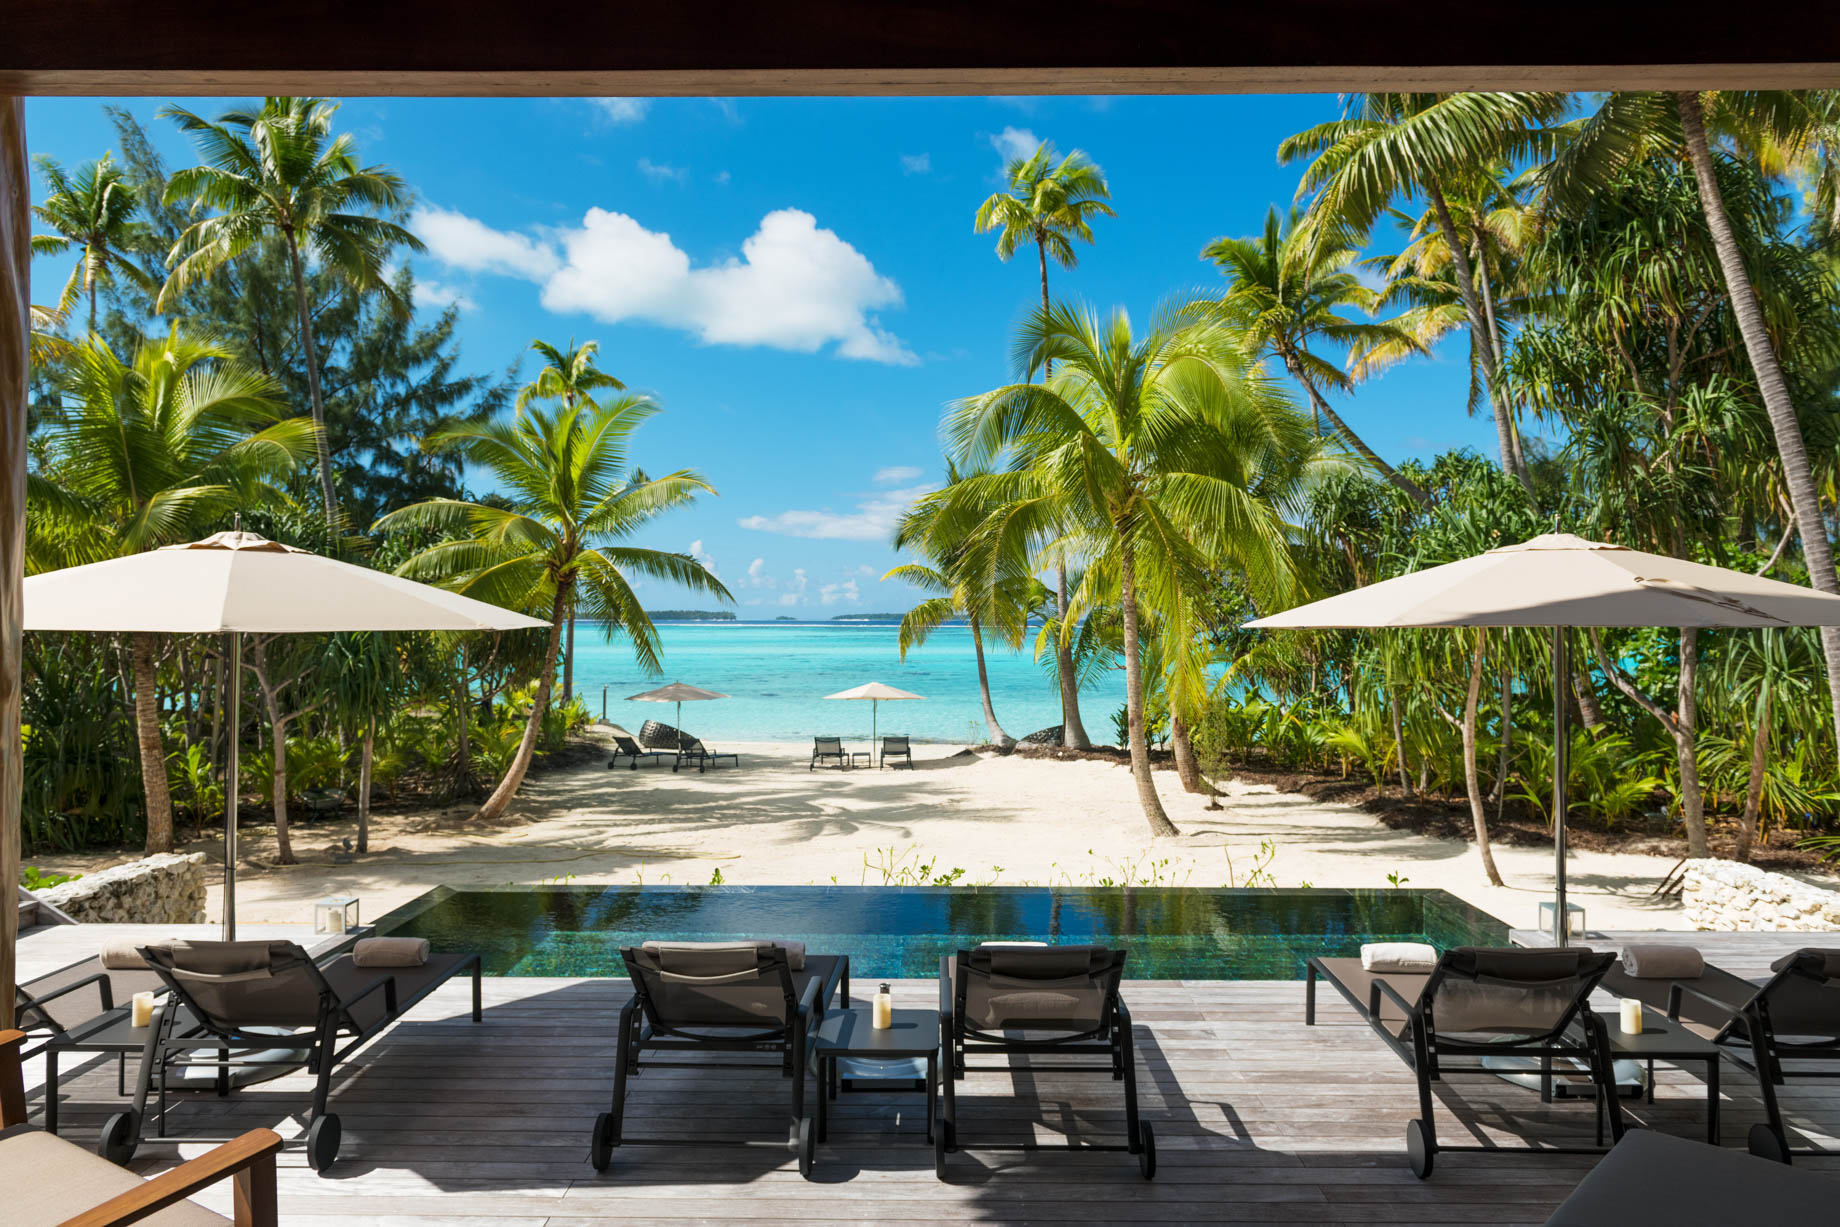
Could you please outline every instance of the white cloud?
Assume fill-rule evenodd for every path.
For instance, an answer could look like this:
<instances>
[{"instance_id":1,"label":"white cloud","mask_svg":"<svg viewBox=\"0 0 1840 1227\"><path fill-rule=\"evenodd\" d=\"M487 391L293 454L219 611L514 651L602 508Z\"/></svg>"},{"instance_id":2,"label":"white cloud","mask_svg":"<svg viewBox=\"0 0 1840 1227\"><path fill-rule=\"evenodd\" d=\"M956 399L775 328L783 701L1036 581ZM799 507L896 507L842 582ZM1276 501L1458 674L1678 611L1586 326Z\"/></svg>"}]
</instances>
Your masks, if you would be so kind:
<instances>
[{"instance_id":1,"label":"white cloud","mask_svg":"<svg viewBox=\"0 0 1840 1227\"><path fill-rule=\"evenodd\" d=\"M990 143L998 152L1006 164L1018 158L1027 158L1036 152L1042 142L1033 131L1006 125L1001 132L989 137Z\"/></svg>"},{"instance_id":2,"label":"white cloud","mask_svg":"<svg viewBox=\"0 0 1840 1227\"><path fill-rule=\"evenodd\" d=\"M688 181L689 171L685 168L656 163L646 157L640 157L636 163L638 170L654 183L673 182L682 183Z\"/></svg>"},{"instance_id":3,"label":"white cloud","mask_svg":"<svg viewBox=\"0 0 1840 1227\"><path fill-rule=\"evenodd\" d=\"M841 603L857 603L860 598L856 579L849 579L839 583L825 584L820 586L820 600L823 605L831 605Z\"/></svg>"},{"instance_id":4,"label":"white cloud","mask_svg":"<svg viewBox=\"0 0 1840 1227\"><path fill-rule=\"evenodd\" d=\"M780 606L789 607L798 605L802 598L796 594L790 593L786 593L781 595L778 602Z\"/></svg>"},{"instance_id":5,"label":"white cloud","mask_svg":"<svg viewBox=\"0 0 1840 1227\"><path fill-rule=\"evenodd\" d=\"M446 265L467 271L496 273L538 280L555 274L560 263L554 249L523 234L496 230L464 214L425 205L414 211L409 227L425 242L431 255Z\"/></svg>"},{"instance_id":6,"label":"white cloud","mask_svg":"<svg viewBox=\"0 0 1840 1227\"><path fill-rule=\"evenodd\" d=\"M912 466L889 466L878 470L874 475L873 479L877 485L885 485L911 481L922 476L922 469Z\"/></svg>"},{"instance_id":7,"label":"white cloud","mask_svg":"<svg viewBox=\"0 0 1840 1227\"><path fill-rule=\"evenodd\" d=\"M807 587L807 572L802 568L795 568L791 579L786 586L790 594L797 595L804 593Z\"/></svg>"},{"instance_id":8,"label":"white cloud","mask_svg":"<svg viewBox=\"0 0 1840 1227\"><path fill-rule=\"evenodd\" d=\"M618 125L635 124L643 120L651 105L651 100L647 98L619 97L596 97L588 100L597 107L608 122Z\"/></svg>"},{"instance_id":9,"label":"white cloud","mask_svg":"<svg viewBox=\"0 0 1840 1227\"><path fill-rule=\"evenodd\" d=\"M930 484L878 492L856 504L854 511L839 513L826 508L817 510L793 509L769 516L755 515L742 518L737 523L745 529L813 539L871 541L886 542L892 535L896 521L918 496L932 491Z\"/></svg>"},{"instance_id":10,"label":"white cloud","mask_svg":"<svg viewBox=\"0 0 1840 1227\"><path fill-rule=\"evenodd\" d=\"M451 305L457 306L463 311L477 310L478 303L465 292L456 286L427 280L415 283L415 294L423 305L441 309Z\"/></svg>"},{"instance_id":11,"label":"white cloud","mask_svg":"<svg viewBox=\"0 0 1840 1227\"><path fill-rule=\"evenodd\" d=\"M744 577L738 584L743 587L771 589L778 587L778 579L767 572L764 558L757 557L750 562Z\"/></svg>"},{"instance_id":12,"label":"white cloud","mask_svg":"<svg viewBox=\"0 0 1840 1227\"><path fill-rule=\"evenodd\" d=\"M583 311L606 323L641 320L692 332L706 343L768 347L810 353L832 345L839 356L892 364L915 365L919 358L895 335L879 327L875 311L902 306L901 287L876 271L869 259L808 213L790 208L770 212L741 246L741 257L700 267L663 232L651 232L630 216L598 208L589 209L580 226L531 235L498 231L462 214L433 208L419 209L414 220L435 258L457 268L523 277L542 285L542 305L557 313Z\"/></svg>"},{"instance_id":13,"label":"white cloud","mask_svg":"<svg viewBox=\"0 0 1840 1227\"><path fill-rule=\"evenodd\" d=\"M720 576L714 557L705 549L702 539L691 542L688 551L691 557L719 580Z\"/></svg>"},{"instance_id":14,"label":"white cloud","mask_svg":"<svg viewBox=\"0 0 1840 1227\"><path fill-rule=\"evenodd\" d=\"M718 172L713 176L713 180L716 184L725 186L730 183L732 176L730 171L725 169Z\"/></svg>"},{"instance_id":15,"label":"white cloud","mask_svg":"<svg viewBox=\"0 0 1840 1227\"><path fill-rule=\"evenodd\" d=\"M900 163L904 173L910 175L924 175L931 171L930 154L925 153L914 155L900 155Z\"/></svg>"}]
</instances>

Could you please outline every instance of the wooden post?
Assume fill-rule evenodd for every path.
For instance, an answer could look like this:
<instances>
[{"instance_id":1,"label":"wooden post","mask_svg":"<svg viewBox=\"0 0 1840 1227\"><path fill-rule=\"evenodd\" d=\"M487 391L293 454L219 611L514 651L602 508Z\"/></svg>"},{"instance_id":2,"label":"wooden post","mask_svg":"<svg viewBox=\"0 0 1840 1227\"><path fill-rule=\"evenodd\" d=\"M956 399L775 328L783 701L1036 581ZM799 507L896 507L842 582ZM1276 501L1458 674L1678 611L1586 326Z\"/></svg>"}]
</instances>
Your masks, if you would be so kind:
<instances>
[{"instance_id":1,"label":"wooden post","mask_svg":"<svg viewBox=\"0 0 1840 1227\"><path fill-rule=\"evenodd\" d=\"M21 848L22 757L20 720L26 460L26 399L30 321L29 183L22 97L0 96L0 1028L13 1022Z\"/></svg>"}]
</instances>

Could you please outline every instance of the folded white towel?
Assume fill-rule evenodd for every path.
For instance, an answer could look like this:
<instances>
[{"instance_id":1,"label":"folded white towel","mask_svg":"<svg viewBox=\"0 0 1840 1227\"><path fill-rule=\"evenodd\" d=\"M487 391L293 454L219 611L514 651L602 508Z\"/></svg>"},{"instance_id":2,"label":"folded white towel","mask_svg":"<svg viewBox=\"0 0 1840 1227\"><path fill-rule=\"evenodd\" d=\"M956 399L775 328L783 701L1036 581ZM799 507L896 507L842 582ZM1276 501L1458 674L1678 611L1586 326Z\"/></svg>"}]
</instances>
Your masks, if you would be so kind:
<instances>
[{"instance_id":1,"label":"folded white towel","mask_svg":"<svg viewBox=\"0 0 1840 1227\"><path fill-rule=\"evenodd\" d=\"M1661 944L1637 944L1624 947L1621 952L1621 962L1625 974L1632 978L1655 979L1696 979L1703 975L1705 968L1703 954L1692 946Z\"/></svg>"},{"instance_id":2,"label":"folded white towel","mask_svg":"<svg viewBox=\"0 0 1840 1227\"><path fill-rule=\"evenodd\" d=\"M364 938L353 944L352 961L355 966L372 968L421 966L427 962L431 946L427 939L402 937Z\"/></svg>"},{"instance_id":3,"label":"folded white towel","mask_svg":"<svg viewBox=\"0 0 1840 1227\"><path fill-rule=\"evenodd\" d=\"M1434 969L1438 960L1437 950L1429 944L1406 942L1364 944L1360 950L1363 969L1371 972L1378 971L1428 973Z\"/></svg>"}]
</instances>

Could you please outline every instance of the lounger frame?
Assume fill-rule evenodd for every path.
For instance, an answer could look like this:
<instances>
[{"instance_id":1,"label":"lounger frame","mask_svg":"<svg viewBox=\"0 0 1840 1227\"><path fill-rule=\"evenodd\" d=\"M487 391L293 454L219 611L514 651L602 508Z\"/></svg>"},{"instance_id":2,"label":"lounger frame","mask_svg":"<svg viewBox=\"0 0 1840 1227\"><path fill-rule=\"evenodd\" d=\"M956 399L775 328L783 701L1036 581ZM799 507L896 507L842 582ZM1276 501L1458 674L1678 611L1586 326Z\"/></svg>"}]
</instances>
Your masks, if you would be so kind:
<instances>
[{"instance_id":1,"label":"lounger frame","mask_svg":"<svg viewBox=\"0 0 1840 1227\"><path fill-rule=\"evenodd\" d=\"M636 771L641 759L658 760L676 757L676 752L667 750L647 749L630 737L615 737L615 748L608 764L609 771L618 767L621 756L630 758L630 769Z\"/></svg>"}]
</instances>

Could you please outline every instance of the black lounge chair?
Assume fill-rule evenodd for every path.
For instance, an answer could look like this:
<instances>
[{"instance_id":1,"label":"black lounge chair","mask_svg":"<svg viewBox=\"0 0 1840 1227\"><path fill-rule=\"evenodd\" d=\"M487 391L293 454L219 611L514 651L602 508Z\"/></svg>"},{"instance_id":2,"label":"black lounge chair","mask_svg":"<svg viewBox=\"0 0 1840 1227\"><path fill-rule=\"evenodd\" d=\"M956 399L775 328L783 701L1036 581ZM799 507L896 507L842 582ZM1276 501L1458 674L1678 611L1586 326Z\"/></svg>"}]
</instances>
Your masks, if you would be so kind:
<instances>
[{"instance_id":1,"label":"black lounge chair","mask_svg":"<svg viewBox=\"0 0 1840 1227\"><path fill-rule=\"evenodd\" d=\"M431 954L422 965L360 967L348 953L317 966L302 947L287 941L176 942L144 946L141 952L173 995L147 1032L132 1111L112 1115L104 1124L98 1153L124 1165L143 1141L182 1143L229 1140L165 1134L167 1089L179 1081L172 1073L191 1067L215 1068L217 1094L227 1094L240 1067L302 1067L317 1075L304 1143L310 1167L321 1172L337 1157L341 1133L339 1117L326 1109L334 1069L452 977L470 969L472 976L472 1021L481 1021L481 963L478 954ZM157 1132L147 1132L147 1100L157 1084Z\"/></svg>"},{"instance_id":2,"label":"black lounge chair","mask_svg":"<svg viewBox=\"0 0 1840 1227\"><path fill-rule=\"evenodd\" d=\"M1748 1139L1751 1154L1785 1163L1794 1155L1840 1154L1831 1148L1790 1147L1776 1090L1788 1078L1840 1078L1840 1068L1788 1070L1786 1060L1840 1062L1840 948L1803 948L1773 962L1771 978L1760 986L1708 963L1697 976L1639 977L1620 964L1608 971L1602 986L1619 996L1633 997L1721 1047L1733 1062L1757 1077L1767 1120L1752 1127Z\"/></svg>"},{"instance_id":3,"label":"black lounge chair","mask_svg":"<svg viewBox=\"0 0 1840 1227\"><path fill-rule=\"evenodd\" d=\"M1655 1224L1667 1227L1729 1227L1733 1224L1796 1224L1833 1220L1837 1186L1829 1179L1762 1161L1746 1154L1643 1129L1633 1129L1584 1178L1548 1220L1545 1227L1602 1227L1606 1224Z\"/></svg>"},{"instance_id":4,"label":"black lounge chair","mask_svg":"<svg viewBox=\"0 0 1840 1227\"><path fill-rule=\"evenodd\" d=\"M148 968L106 967L100 954L39 977L15 988L15 1020L30 1045L19 1052L22 1062L43 1054L46 1064L43 1129L55 1135L58 1128L59 1055L77 1048L93 1035L109 1027L119 1017L110 1012L130 1002L135 993L149 991L164 994L167 988L157 973ZM125 1053L118 1053L117 1093L125 1095Z\"/></svg>"},{"instance_id":5,"label":"black lounge chair","mask_svg":"<svg viewBox=\"0 0 1840 1227\"><path fill-rule=\"evenodd\" d=\"M707 747L698 738L688 738L673 764L673 773L686 763L695 764L700 772L706 772L711 762L719 764L725 758L738 768L739 763L738 754L714 752Z\"/></svg>"},{"instance_id":6,"label":"black lounge chair","mask_svg":"<svg viewBox=\"0 0 1840 1227\"><path fill-rule=\"evenodd\" d=\"M1365 971L1359 958L1310 958L1304 1022L1315 1024L1315 981L1326 978L1388 1046L1414 1071L1418 1084L1420 1117L1407 1123L1407 1148L1411 1169L1421 1180L1430 1177L1437 1152L1601 1154L1606 1115L1613 1143L1623 1138L1624 1128L1606 1025L1591 1009L1588 1000L1616 957L1583 949L1500 949L1461 947L1446 952L1429 973ZM1440 1145L1437 1141L1431 1083L1453 1073L1493 1073L1486 1068L1446 1065L1450 1057L1577 1059L1589 1069L1597 1112L1598 1147L1590 1149L1529 1145L1525 1147Z\"/></svg>"},{"instance_id":7,"label":"black lounge chair","mask_svg":"<svg viewBox=\"0 0 1840 1227\"><path fill-rule=\"evenodd\" d=\"M891 755L905 760L906 766L911 769L914 767L909 736L887 736L883 738L879 765L884 768L888 766L888 760Z\"/></svg>"},{"instance_id":8,"label":"black lounge chair","mask_svg":"<svg viewBox=\"0 0 1840 1227\"><path fill-rule=\"evenodd\" d=\"M618 1017L618 1045L610 1110L596 1117L589 1158L596 1171L606 1171L614 1149L623 1145L702 1145L787 1146L797 1153L801 1174L810 1176L815 1148L814 1124L805 1113L805 1083L811 1039L836 993L845 1009L849 1003L848 956L806 955L801 948L761 941L695 943L652 942L620 952L635 990ZM789 1130L787 1139L722 1143L689 1139L631 1138L623 1133L627 1080L645 1068L779 1070L790 1081ZM765 1054L772 1060L652 1060L646 1053L692 1055Z\"/></svg>"},{"instance_id":9,"label":"black lounge chair","mask_svg":"<svg viewBox=\"0 0 1840 1227\"><path fill-rule=\"evenodd\" d=\"M815 736L808 772L834 759L839 769L847 769L850 762L849 756L842 744L840 737L830 736Z\"/></svg>"},{"instance_id":10,"label":"black lounge chair","mask_svg":"<svg viewBox=\"0 0 1840 1227\"><path fill-rule=\"evenodd\" d=\"M648 750L642 747L630 737L623 734L614 734L615 751L608 764L608 769L616 769L623 754L630 760L630 769L636 770L641 760L657 760L674 757L675 752L666 750Z\"/></svg>"},{"instance_id":11,"label":"black lounge chair","mask_svg":"<svg viewBox=\"0 0 1840 1227\"><path fill-rule=\"evenodd\" d=\"M1069 1141L1080 1149L1126 1151L1136 1156L1144 1179L1154 1178L1156 1157L1153 1128L1139 1116L1131 1018L1119 991L1127 952L1098 946L1048 946L990 943L940 959L940 1014L945 1078L941 1128L935 1131L936 1170L943 1180L946 1152L957 1149L955 1083L971 1072L1014 1073L1010 1064L969 1065L970 1054L1104 1057L1102 1062L1043 1065L1057 1074L1072 1072L1106 1073L1123 1084L1127 1140L1122 1146ZM1037 1150L1032 1142L986 1149Z\"/></svg>"}]
</instances>

